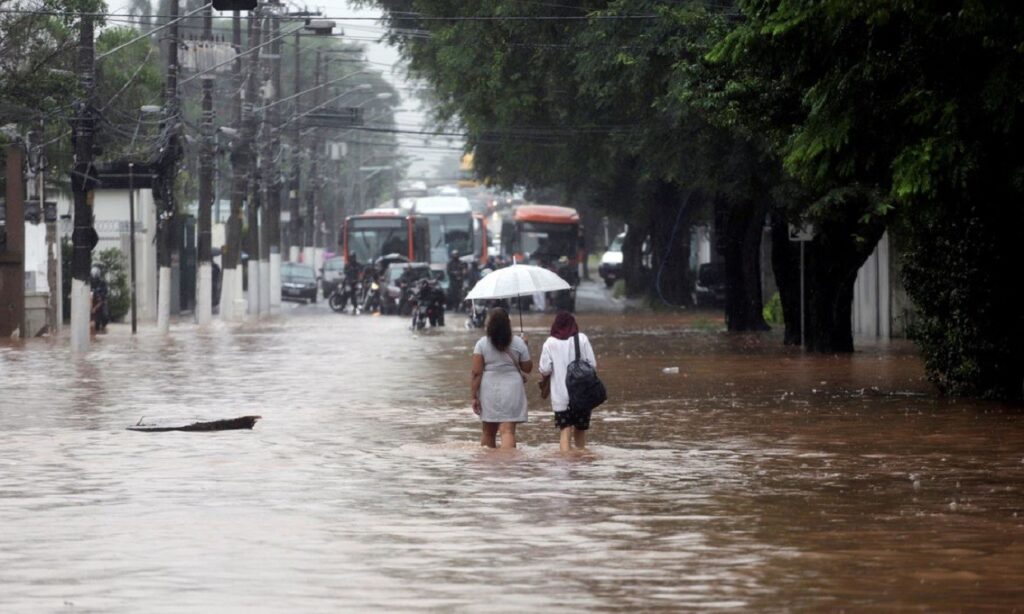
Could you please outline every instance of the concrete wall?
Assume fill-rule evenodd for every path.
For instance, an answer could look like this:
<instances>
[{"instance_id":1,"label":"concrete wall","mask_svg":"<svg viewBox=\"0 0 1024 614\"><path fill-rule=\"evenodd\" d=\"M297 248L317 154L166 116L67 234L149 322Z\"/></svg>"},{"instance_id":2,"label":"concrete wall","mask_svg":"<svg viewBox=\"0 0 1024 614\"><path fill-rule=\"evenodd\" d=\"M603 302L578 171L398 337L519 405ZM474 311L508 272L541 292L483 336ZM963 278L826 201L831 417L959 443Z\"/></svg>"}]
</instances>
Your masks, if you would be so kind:
<instances>
[{"instance_id":1,"label":"concrete wall","mask_svg":"<svg viewBox=\"0 0 1024 614\"><path fill-rule=\"evenodd\" d=\"M135 194L136 218L136 253L138 273L137 280L138 315L141 320L155 320L157 304L157 267L155 238L156 228L156 210L151 190L136 189ZM129 263L129 277L131 273L129 257L130 243L129 232L129 190L97 190L94 196L93 209L96 229L100 239L93 253L112 247L120 249ZM60 215L69 215L72 203L69 196L62 196L58 199L58 211ZM65 220L60 229L62 235L70 235L70 222Z\"/></svg>"}]
</instances>

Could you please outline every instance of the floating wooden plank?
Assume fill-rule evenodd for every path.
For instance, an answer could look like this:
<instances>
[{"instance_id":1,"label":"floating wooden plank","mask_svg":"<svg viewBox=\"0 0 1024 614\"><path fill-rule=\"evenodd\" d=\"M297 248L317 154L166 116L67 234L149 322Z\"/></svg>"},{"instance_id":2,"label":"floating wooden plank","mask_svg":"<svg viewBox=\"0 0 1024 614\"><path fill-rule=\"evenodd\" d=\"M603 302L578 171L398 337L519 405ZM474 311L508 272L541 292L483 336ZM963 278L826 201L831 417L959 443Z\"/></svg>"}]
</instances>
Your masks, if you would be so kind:
<instances>
[{"instance_id":1,"label":"floating wooden plank","mask_svg":"<svg viewBox=\"0 0 1024 614\"><path fill-rule=\"evenodd\" d=\"M246 429L252 429L261 416L252 415L233 418L212 420L174 421L160 421L146 422L146 418L142 418L135 425L127 427L127 430L149 432L185 431L194 432L201 432Z\"/></svg>"}]
</instances>

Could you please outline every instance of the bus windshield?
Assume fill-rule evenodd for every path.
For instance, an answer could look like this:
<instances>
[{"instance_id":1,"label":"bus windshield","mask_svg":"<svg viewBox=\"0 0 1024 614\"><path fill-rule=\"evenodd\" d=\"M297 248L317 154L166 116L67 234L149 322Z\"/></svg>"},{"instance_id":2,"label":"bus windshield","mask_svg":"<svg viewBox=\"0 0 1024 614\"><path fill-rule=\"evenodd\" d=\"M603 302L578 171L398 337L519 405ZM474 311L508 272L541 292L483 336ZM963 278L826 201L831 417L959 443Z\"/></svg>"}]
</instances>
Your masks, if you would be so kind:
<instances>
[{"instance_id":1,"label":"bus windshield","mask_svg":"<svg viewBox=\"0 0 1024 614\"><path fill-rule=\"evenodd\" d=\"M457 213L453 214L429 214L425 216L429 220L431 243L430 258L431 262L446 262L452 251L456 250L462 255L470 254L472 247L472 230L473 226L471 213Z\"/></svg>"},{"instance_id":2,"label":"bus windshield","mask_svg":"<svg viewBox=\"0 0 1024 614\"><path fill-rule=\"evenodd\" d=\"M348 241L347 248L350 253L354 252L360 261L364 263L369 263L387 254L395 253L405 256L408 250L408 229L406 219L354 219L349 221L348 228Z\"/></svg>"},{"instance_id":3,"label":"bus windshield","mask_svg":"<svg viewBox=\"0 0 1024 614\"><path fill-rule=\"evenodd\" d=\"M520 225L520 244L519 248L527 259L543 265L551 264L557 261L560 257L565 256L571 259L575 258L577 246L577 226L573 224L562 224L523 222Z\"/></svg>"}]
</instances>

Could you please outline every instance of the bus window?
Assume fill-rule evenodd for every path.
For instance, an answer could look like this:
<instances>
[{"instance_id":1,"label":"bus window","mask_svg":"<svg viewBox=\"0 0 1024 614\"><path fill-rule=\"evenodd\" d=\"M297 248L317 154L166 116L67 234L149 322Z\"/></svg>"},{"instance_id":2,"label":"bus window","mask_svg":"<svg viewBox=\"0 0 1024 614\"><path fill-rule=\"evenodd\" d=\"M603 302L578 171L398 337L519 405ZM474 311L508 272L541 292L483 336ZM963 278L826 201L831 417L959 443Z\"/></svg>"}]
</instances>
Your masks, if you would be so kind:
<instances>
[{"instance_id":1,"label":"bus window","mask_svg":"<svg viewBox=\"0 0 1024 614\"><path fill-rule=\"evenodd\" d=\"M349 253L355 253L359 260L364 263L372 262L381 256L392 253L407 255L408 230L404 219L387 219L371 218L369 219L350 219L347 226L347 249Z\"/></svg>"}]
</instances>

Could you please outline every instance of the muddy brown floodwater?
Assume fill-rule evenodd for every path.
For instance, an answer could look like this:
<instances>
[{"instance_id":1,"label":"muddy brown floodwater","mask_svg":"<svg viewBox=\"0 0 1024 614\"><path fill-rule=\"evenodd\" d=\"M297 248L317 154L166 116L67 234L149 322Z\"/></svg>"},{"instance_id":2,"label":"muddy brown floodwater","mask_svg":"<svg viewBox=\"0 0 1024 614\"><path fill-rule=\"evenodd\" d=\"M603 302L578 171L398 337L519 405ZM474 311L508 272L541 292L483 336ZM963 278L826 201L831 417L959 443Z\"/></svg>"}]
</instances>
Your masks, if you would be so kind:
<instances>
[{"instance_id":1,"label":"muddy brown floodwater","mask_svg":"<svg viewBox=\"0 0 1024 614\"><path fill-rule=\"evenodd\" d=\"M659 316L583 315L580 322L593 340L611 399L594 417L591 457L559 457L551 419L530 381L531 423L521 430L522 449L513 456L479 450L467 392L469 354L477 336L454 317L444 332L414 335L399 318L338 316L320 306L295 308L274 321L197 332L190 326L176 327L170 336L110 334L85 358L72 359L65 343L0 347L0 612L76 611L81 612L333 612L341 610L542 611L775 610L1012 610L1024 603L1024 422L1019 408L936 398L911 347L903 344L863 345L853 356L809 356L782 347L777 336L728 335L712 330L721 320ZM254 413L265 417L252 432L146 434L123 430L142 416L231 416ZM538 352L548 318L527 318L531 350Z\"/></svg>"}]
</instances>

